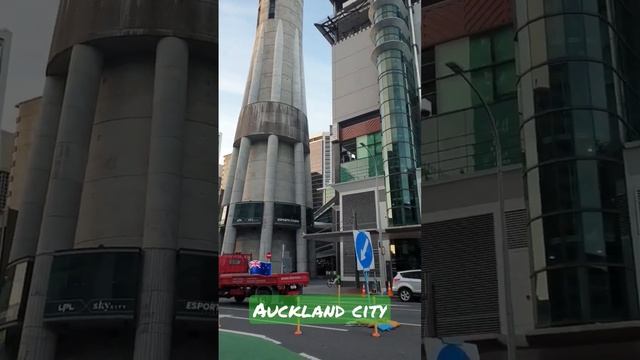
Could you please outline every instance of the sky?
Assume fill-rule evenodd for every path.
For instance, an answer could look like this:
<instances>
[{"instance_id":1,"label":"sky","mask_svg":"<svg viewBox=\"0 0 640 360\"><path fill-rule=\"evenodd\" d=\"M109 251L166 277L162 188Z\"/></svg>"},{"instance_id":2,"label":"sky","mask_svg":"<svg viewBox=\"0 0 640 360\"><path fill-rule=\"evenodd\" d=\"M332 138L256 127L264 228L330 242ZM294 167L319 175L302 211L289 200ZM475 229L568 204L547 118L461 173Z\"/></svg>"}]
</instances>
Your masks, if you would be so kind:
<instances>
[{"instance_id":1,"label":"sky","mask_svg":"<svg viewBox=\"0 0 640 360\"><path fill-rule=\"evenodd\" d=\"M231 153L239 113L246 83L256 27L258 0L220 0L219 49L220 58L219 67L219 123L222 140L219 160L222 165L224 155ZM329 44L315 27L314 24L322 21L332 14L332 7L329 0L306 0L304 5L303 34L303 49L307 104L307 115L310 134L327 131L332 121L331 48Z\"/></svg>"},{"instance_id":2,"label":"sky","mask_svg":"<svg viewBox=\"0 0 640 360\"><path fill-rule=\"evenodd\" d=\"M42 95L45 77L45 69L58 8L59 0L0 0L0 29L4 28L12 32L12 43L10 51L10 58L7 85L4 100L4 109L0 115L3 129L14 131L17 112L15 105L23 101Z\"/></svg>"}]
</instances>

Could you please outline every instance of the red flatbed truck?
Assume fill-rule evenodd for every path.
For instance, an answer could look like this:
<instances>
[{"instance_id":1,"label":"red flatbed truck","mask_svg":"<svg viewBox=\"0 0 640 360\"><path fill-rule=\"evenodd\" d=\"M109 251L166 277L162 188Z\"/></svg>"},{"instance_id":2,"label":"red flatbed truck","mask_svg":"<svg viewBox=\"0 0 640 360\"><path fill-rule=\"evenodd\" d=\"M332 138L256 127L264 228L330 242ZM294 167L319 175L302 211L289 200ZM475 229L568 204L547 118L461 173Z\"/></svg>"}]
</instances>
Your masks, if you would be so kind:
<instances>
[{"instance_id":1,"label":"red flatbed truck","mask_svg":"<svg viewBox=\"0 0 640 360\"><path fill-rule=\"evenodd\" d=\"M234 298L238 303L243 302L245 298L255 294L262 295L297 295L302 293L303 287L308 285L309 281L309 274L306 272L264 275L249 274L249 262L251 258L250 254L239 254L221 255L219 258L219 297L230 298Z\"/></svg>"}]
</instances>

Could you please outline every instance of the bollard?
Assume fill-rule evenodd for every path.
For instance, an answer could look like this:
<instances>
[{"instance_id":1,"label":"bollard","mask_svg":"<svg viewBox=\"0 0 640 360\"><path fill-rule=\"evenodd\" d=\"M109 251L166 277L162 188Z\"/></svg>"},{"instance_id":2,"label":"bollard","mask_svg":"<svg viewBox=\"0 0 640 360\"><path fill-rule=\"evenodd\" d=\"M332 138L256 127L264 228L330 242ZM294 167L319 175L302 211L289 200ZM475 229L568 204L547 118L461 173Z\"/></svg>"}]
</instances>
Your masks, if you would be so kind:
<instances>
[{"instance_id":1,"label":"bollard","mask_svg":"<svg viewBox=\"0 0 640 360\"><path fill-rule=\"evenodd\" d=\"M374 322L373 331L371 335L373 337L379 337L381 336L378 330L377 323L378 322Z\"/></svg>"},{"instance_id":2,"label":"bollard","mask_svg":"<svg viewBox=\"0 0 640 360\"><path fill-rule=\"evenodd\" d=\"M298 336L302 335L301 326L301 322L299 317L297 320L296 329L294 332L295 337L296 336ZM296 298L296 302L299 307L300 304L300 298L298 295Z\"/></svg>"},{"instance_id":3,"label":"bollard","mask_svg":"<svg viewBox=\"0 0 640 360\"><path fill-rule=\"evenodd\" d=\"M364 297L366 296L366 293L365 286L363 283L361 290L361 296Z\"/></svg>"},{"instance_id":4,"label":"bollard","mask_svg":"<svg viewBox=\"0 0 640 360\"><path fill-rule=\"evenodd\" d=\"M300 320L301 319L298 319L296 327L296 330L294 331L294 335L297 336L303 335L302 334Z\"/></svg>"},{"instance_id":5,"label":"bollard","mask_svg":"<svg viewBox=\"0 0 640 360\"><path fill-rule=\"evenodd\" d=\"M374 321L373 326L373 331L371 335L372 337L376 337L376 338L380 337L380 334L377 327L378 323L377 321ZM374 295L373 300L374 306L376 303L376 299Z\"/></svg>"}]
</instances>

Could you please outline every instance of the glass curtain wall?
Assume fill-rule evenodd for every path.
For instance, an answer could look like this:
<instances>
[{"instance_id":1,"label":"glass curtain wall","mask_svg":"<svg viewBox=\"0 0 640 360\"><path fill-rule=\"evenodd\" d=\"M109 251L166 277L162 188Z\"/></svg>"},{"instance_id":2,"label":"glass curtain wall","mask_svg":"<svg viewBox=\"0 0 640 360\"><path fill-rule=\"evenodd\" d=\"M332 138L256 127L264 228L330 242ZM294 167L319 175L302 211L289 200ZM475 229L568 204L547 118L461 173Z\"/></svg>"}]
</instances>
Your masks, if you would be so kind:
<instances>
[{"instance_id":1,"label":"glass curtain wall","mask_svg":"<svg viewBox=\"0 0 640 360\"><path fill-rule=\"evenodd\" d=\"M339 182L345 182L365 179L383 174L381 132L359 136L353 139L346 140L341 143L340 175ZM363 143L366 147L362 146Z\"/></svg>"},{"instance_id":2,"label":"glass curtain wall","mask_svg":"<svg viewBox=\"0 0 640 360\"><path fill-rule=\"evenodd\" d=\"M525 146L525 179L532 246L532 277L537 323L539 327L633 319L638 315L622 151L624 139L637 139L638 107L637 70L640 63L635 39L627 29L637 15L637 2L610 0L561 1L557 0L535 1L516 1L518 30L517 34L519 67L518 86L523 138Z\"/></svg>"},{"instance_id":3,"label":"glass curtain wall","mask_svg":"<svg viewBox=\"0 0 640 360\"><path fill-rule=\"evenodd\" d=\"M380 92L380 112L382 119L382 152L384 167L387 208L390 225L397 226L419 224L418 188L416 179L417 159L415 144L415 131L418 119L414 119L415 107L418 103L417 86L413 56L410 49L409 14L405 4L400 0L392 2L373 1L371 10L373 27L372 36L376 47L373 56L377 67Z\"/></svg>"},{"instance_id":4,"label":"glass curtain wall","mask_svg":"<svg viewBox=\"0 0 640 360\"><path fill-rule=\"evenodd\" d=\"M459 76L453 74L446 66L446 62L455 62L468 71L467 75L488 104L496 119L501 138L504 166L522 163L516 90L515 53L513 42L514 31L510 26L495 31L442 44L423 52L423 89L433 105L434 115L423 121L422 130L422 169L424 181L448 179L467 175L477 171L495 168L495 145L488 116L480 101L466 82Z\"/></svg>"}]
</instances>

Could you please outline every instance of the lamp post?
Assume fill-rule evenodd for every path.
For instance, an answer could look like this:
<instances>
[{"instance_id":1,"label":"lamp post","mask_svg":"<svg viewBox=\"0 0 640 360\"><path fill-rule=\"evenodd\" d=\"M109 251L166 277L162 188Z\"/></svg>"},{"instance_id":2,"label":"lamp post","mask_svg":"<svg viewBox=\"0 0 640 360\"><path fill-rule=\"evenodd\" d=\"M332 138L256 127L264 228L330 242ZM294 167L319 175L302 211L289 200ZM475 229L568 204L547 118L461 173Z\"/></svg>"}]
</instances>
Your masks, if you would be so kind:
<instances>
[{"instance_id":1,"label":"lamp post","mask_svg":"<svg viewBox=\"0 0 640 360\"><path fill-rule=\"evenodd\" d=\"M499 206L499 227L501 231L501 236L503 264L503 271L505 295L506 318L507 328L507 354L509 360L516 360L516 350L513 307L512 302L510 271L510 265L508 243L506 238L507 234L505 224L505 214L503 180L502 148L496 120L488 105L483 98L478 90L469 79L462 68L456 62L449 62L445 65L457 75L459 75L470 87L481 102L486 112L489 117L493 135L495 140L496 162L497 181Z\"/></svg>"},{"instance_id":2,"label":"lamp post","mask_svg":"<svg viewBox=\"0 0 640 360\"><path fill-rule=\"evenodd\" d=\"M361 142L359 145L365 149L369 155L374 161L375 179L375 186L374 199L376 203L375 205L376 219L376 229L378 233L379 268L381 281L386 285L386 271L383 271L384 261L384 257L382 249L382 235L380 217L378 206L379 206L379 201L377 197L379 189L379 174L377 168L377 162L375 158L371 152L365 144ZM382 286L379 287L382 293Z\"/></svg>"}]
</instances>

